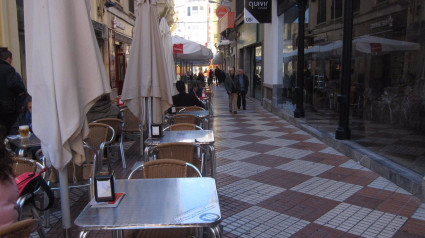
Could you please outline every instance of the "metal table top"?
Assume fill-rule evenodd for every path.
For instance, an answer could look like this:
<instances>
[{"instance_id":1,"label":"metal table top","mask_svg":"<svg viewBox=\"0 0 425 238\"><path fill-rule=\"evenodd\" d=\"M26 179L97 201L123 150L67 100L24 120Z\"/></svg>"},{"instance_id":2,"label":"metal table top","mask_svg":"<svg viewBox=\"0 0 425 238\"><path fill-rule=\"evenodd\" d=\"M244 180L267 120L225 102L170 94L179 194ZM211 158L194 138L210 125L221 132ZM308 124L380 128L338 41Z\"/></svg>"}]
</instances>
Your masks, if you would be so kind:
<instances>
[{"instance_id":1,"label":"metal table top","mask_svg":"<svg viewBox=\"0 0 425 238\"><path fill-rule=\"evenodd\" d=\"M187 111L177 112L177 114L188 114L193 115L200 118L205 118L209 117L209 111L207 110L203 110L201 111Z\"/></svg>"},{"instance_id":2,"label":"metal table top","mask_svg":"<svg viewBox=\"0 0 425 238\"><path fill-rule=\"evenodd\" d=\"M41 143L39 139L35 134L31 133L30 134L28 137L24 138L23 138L19 135L13 135L7 136L7 139L9 143L21 149L27 149L32 147L41 146Z\"/></svg>"},{"instance_id":3,"label":"metal table top","mask_svg":"<svg viewBox=\"0 0 425 238\"><path fill-rule=\"evenodd\" d=\"M211 178L168 178L166 179L148 179L116 180L116 191L126 193L119 205L115 208L92 208L90 204L86 206L76 219L74 223L83 230L118 229L138 229L161 228L194 227L213 227L218 225L221 221L221 216L215 180Z\"/></svg>"},{"instance_id":4,"label":"metal table top","mask_svg":"<svg viewBox=\"0 0 425 238\"><path fill-rule=\"evenodd\" d=\"M163 137L157 138L149 138L145 140L145 144L148 146L157 145L162 143L181 142L188 142L200 144L210 144L214 143L214 134L212 130L193 130L189 131L164 131L164 133Z\"/></svg>"}]
</instances>

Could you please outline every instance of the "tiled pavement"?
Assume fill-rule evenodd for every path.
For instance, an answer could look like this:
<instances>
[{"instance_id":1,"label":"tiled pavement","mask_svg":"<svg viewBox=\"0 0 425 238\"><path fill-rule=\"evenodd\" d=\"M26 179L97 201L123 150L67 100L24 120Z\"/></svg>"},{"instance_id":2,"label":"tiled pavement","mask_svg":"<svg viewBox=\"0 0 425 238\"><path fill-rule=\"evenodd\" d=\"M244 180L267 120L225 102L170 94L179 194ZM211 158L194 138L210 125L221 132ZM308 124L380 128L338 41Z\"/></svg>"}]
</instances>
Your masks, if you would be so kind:
<instances>
[{"instance_id":1,"label":"tiled pavement","mask_svg":"<svg viewBox=\"0 0 425 238\"><path fill-rule=\"evenodd\" d=\"M229 114L226 96L222 86L215 89L214 103L215 115L213 125L216 140L217 162L217 184L222 214L223 236L228 238L239 237L425 237L425 205L417 198L378 175L346 157L310 135L265 110L256 102L248 100L248 110L239 111L237 115ZM138 148L136 143L127 151L129 168L136 162ZM71 208L74 218L88 201L85 195ZM58 237L60 233L60 221L49 231L49 237ZM119 160L116 164L119 177L124 178L129 171L120 169ZM109 232L92 233L89 237L111 237Z\"/></svg>"}]
</instances>

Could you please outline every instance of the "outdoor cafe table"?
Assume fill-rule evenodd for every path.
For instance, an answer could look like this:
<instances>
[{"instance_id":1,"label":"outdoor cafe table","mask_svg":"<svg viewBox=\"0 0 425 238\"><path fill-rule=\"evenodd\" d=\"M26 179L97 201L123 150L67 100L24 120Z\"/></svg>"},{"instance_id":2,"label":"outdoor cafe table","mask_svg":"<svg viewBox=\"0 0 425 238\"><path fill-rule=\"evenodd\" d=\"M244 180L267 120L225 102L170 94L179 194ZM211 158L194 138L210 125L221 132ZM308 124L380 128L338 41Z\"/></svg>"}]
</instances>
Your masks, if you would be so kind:
<instances>
[{"instance_id":1,"label":"outdoor cafe table","mask_svg":"<svg viewBox=\"0 0 425 238\"><path fill-rule=\"evenodd\" d=\"M208 147L210 155L211 177L215 178L216 172L216 163L214 143L214 134L212 130L192 130L188 131L164 131L162 137L158 138L149 138L145 140L145 144L144 157L145 162L148 161L149 154L149 150L154 147L162 143L168 143L183 142L194 143L200 145L204 145Z\"/></svg>"},{"instance_id":2,"label":"outdoor cafe table","mask_svg":"<svg viewBox=\"0 0 425 238\"><path fill-rule=\"evenodd\" d=\"M113 208L95 208L88 204L82 211L74 222L81 229L80 237L84 237L87 230L114 230L118 238L122 235L124 229L137 229L199 227L209 227L215 237L221 237L219 226L221 219L221 215L215 180L212 178L163 178L161 179L144 179L116 180L115 188L117 192L124 192L125 195L117 207Z\"/></svg>"},{"instance_id":3,"label":"outdoor cafe table","mask_svg":"<svg viewBox=\"0 0 425 238\"><path fill-rule=\"evenodd\" d=\"M23 138L19 135L10 135L6 137L5 142L6 146L12 145L19 149L18 155L24 158L26 150L31 149L29 148L41 146L41 143L39 139L34 133L30 133L29 137Z\"/></svg>"}]
</instances>

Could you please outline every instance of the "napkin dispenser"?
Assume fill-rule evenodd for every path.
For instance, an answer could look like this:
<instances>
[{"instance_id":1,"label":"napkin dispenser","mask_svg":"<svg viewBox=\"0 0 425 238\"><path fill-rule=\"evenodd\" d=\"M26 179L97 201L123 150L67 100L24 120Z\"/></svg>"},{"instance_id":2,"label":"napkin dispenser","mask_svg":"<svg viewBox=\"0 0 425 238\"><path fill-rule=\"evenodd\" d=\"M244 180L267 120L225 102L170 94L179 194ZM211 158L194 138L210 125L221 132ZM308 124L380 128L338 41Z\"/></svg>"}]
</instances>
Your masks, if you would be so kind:
<instances>
[{"instance_id":1,"label":"napkin dispenser","mask_svg":"<svg viewBox=\"0 0 425 238\"><path fill-rule=\"evenodd\" d=\"M96 202L108 202L115 201L115 179L113 174L105 173L107 172L102 172L95 176L94 177L94 188L95 198Z\"/></svg>"},{"instance_id":2,"label":"napkin dispenser","mask_svg":"<svg viewBox=\"0 0 425 238\"><path fill-rule=\"evenodd\" d=\"M151 134L152 138L159 138L163 136L163 128L162 124L152 124L151 127Z\"/></svg>"},{"instance_id":3,"label":"napkin dispenser","mask_svg":"<svg viewBox=\"0 0 425 238\"><path fill-rule=\"evenodd\" d=\"M172 114L176 114L176 107L173 105L171 108L171 112Z\"/></svg>"}]
</instances>

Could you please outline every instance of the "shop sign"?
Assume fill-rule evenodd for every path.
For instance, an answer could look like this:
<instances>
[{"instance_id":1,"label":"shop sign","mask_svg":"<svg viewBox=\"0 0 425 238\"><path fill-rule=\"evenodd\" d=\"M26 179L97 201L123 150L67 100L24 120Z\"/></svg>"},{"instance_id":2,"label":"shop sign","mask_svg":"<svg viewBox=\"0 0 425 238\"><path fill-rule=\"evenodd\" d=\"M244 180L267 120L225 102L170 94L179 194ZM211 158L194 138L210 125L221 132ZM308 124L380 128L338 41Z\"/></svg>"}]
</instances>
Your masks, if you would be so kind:
<instances>
[{"instance_id":1,"label":"shop sign","mask_svg":"<svg viewBox=\"0 0 425 238\"><path fill-rule=\"evenodd\" d=\"M225 14L229 12L229 8L226 6L220 5L222 6L217 7L216 12L216 14L219 19L223 17Z\"/></svg>"},{"instance_id":2,"label":"shop sign","mask_svg":"<svg viewBox=\"0 0 425 238\"><path fill-rule=\"evenodd\" d=\"M370 24L370 28L373 29L382 27L386 26L391 27L393 26L393 22L394 20L391 15L390 17L389 15L388 19L383 20Z\"/></svg>"},{"instance_id":3,"label":"shop sign","mask_svg":"<svg viewBox=\"0 0 425 238\"><path fill-rule=\"evenodd\" d=\"M372 53L378 53L382 52L382 44L378 43L370 43L371 54Z\"/></svg>"},{"instance_id":4,"label":"shop sign","mask_svg":"<svg viewBox=\"0 0 425 238\"><path fill-rule=\"evenodd\" d=\"M183 54L183 44L173 44L173 53L178 54Z\"/></svg>"},{"instance_id":5,"label":"shop sign","mask_svg":"<svg viewBox=\"0 0 425 238\"><path fill-rule=\"evenodd\" d=\"M220 33L230 28L234 28L235 20L235 12L227 12L223 17L219 19L219 31Z\"/></svg>"},{"instance_id":6,"label":"shop sign","mask_svg":"<svg viewBox=\"0 0 425 238\"><path fill-rule=\"evenodd\" d=\"M270 0L245 0L244 3L244 22L247 23L271 23L272 1Z\"/></svg>"},{"instance_id":7,"label":"shop sign","mask_svg":"<svg viewBox=\"0 0 425 238\"><path fill-rule=\"evenodd\" d=\"M230 44L230 40L222 40L218 41L217 45L219 46L222 45L229 45Z\"/></svg>"},{"instance_id":8,"label":"shop sign","mask_svg":"<svg viewBox=\"0 0 425 238\"><path fill-rule=\"evenodd\" d=\"M125 30L125 25L123 23L119 22L117 18L114 16L112 21L113 25L113 29L118 28L124 30Z\"/></svg>"}]
</instances>

